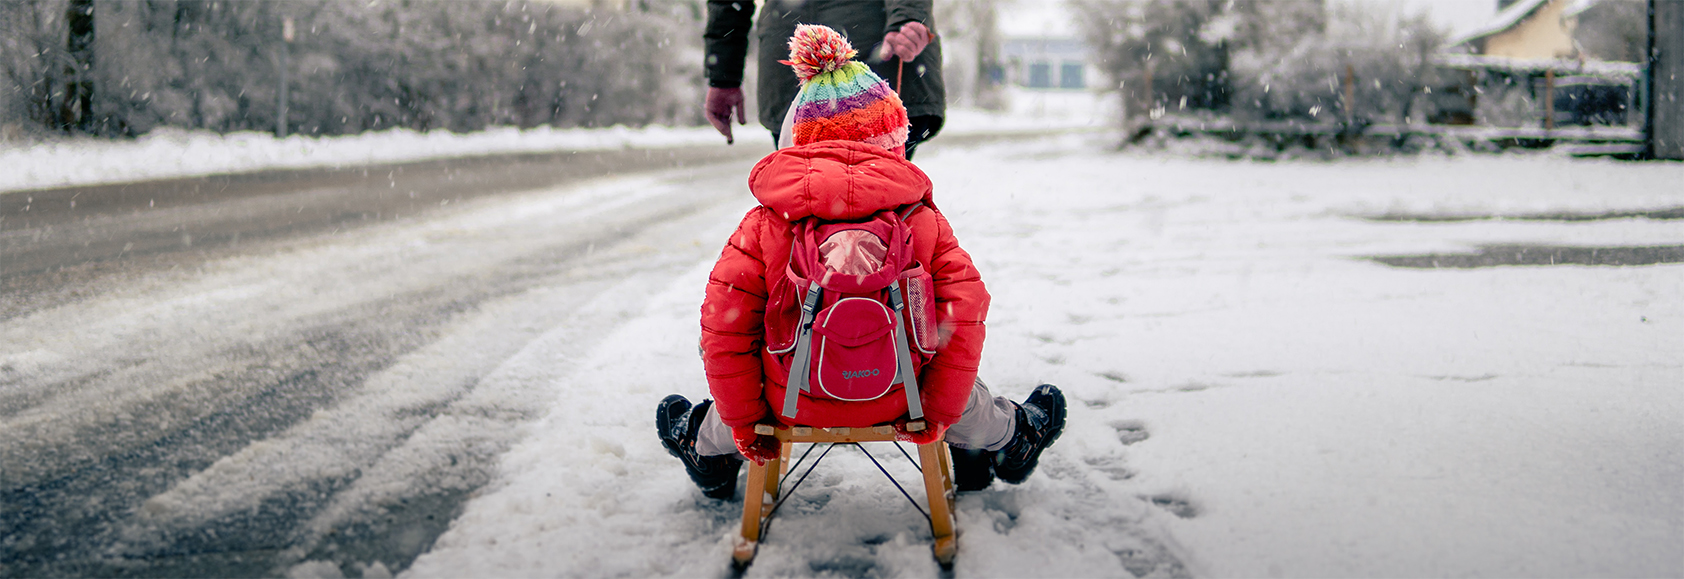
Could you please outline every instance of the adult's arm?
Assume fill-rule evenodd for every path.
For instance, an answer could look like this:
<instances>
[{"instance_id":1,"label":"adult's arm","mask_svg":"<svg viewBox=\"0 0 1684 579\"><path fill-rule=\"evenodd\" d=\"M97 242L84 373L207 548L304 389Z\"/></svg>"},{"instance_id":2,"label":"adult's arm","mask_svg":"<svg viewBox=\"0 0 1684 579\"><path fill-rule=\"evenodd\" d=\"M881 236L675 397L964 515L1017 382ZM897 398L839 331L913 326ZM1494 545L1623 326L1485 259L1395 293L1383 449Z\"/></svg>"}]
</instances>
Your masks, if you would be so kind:
<instances>
[{"instance_id":1,"label":"adult's arm","mask_svg":"<svg viewBox=\"0 0 1684 579\"><path fill-rule=\"evenodd\" d=\"M723 88L738 88L742 83L755 5L754 0L707 0L707 22L703 34L705 55L704 70L710 87Z\"/></svg>"},{"instance_id":2,"label":"adult's arm","mask_svg":"<svg viewBox=\"0 0 1684 579\"><path fill-rule=\"evenodd\" d=\"M897 31L907 22L920 22L933 31L935 27L932 17L932 6L933 0L887 0L885 4L886 15L884 33Z\"/></svg>"}]
</instances>

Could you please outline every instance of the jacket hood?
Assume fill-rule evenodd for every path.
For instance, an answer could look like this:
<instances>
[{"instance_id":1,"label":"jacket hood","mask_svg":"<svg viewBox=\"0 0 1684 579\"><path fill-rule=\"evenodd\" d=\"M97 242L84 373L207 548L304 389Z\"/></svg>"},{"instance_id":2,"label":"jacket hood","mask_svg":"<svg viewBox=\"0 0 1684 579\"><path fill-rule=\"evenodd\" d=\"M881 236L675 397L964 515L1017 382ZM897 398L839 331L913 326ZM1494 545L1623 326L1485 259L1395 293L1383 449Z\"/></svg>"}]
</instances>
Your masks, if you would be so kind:
<instances>
[{"instance_id":1,"label":"jacket hood","mask_svg":"<svg viewBox=\"0 0 1684 579\"><path fill-rule=\"evenodd\" d=\"M878 146L850 141L823 141L801 146L782 149L760 160L750 173L749 188L760 203L788 221L795 221L810 216L836 221L859 220L881 211L921 201L930 202L932 182L918 167Z\"/></svg>"}]
</instances>

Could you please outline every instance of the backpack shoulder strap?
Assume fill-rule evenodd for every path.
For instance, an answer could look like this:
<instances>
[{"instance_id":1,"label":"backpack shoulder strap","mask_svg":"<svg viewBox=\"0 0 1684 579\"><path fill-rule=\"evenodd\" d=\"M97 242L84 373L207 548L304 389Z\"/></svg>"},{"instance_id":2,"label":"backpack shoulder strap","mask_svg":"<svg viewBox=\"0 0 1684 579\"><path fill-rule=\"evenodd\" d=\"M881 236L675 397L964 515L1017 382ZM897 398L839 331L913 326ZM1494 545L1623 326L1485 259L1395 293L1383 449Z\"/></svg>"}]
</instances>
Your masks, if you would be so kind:
<instances>
[{"instance_id":1,"label":"backpack shoulder strap","mask_svg":"<svg viewBox=\"0 0 1684 579\"><path fill-rule=\"evenodd\" d=\"M897 359L897 373L894 383L901 384L907 400L909 420L921 420L924 416L916 371L911 358L909 340L904 319L905 302L901 293L899 282L889 284L889 296L895 321L894 334Z\"/></svg>"},{"instance_id":2,"label":"backpack shoulder strap","mask_svg":"<svg viewBox=\"0 0 1684 579\"><path fill-rule=\"evenodd\" d=\"M904 222L915 212L919 209L925 207L925 204L921 201L909 205L909 206L897 213L900 220Z\"/></svg>"},{"instance_id":3,"label":"backpack shoulder strap","mask_svg":"<svg viewBox=\"0 0 1684 579\"><path fill-rule=\"evenodd\" d=\"M900 281L889 285L889 298L895 321L895 346L897 358L897 375L894 382L902 385L907 401L909 419L914 421L923 419L924 415L922 407L920 390L915 368L911 358L910 343L905 321L906 302L900 290ZM898 213L899 220L905 225L910 216L927 205L922 201L911 204Z\"/></svg>"},{"instance_id":4,"label":"backpack shoulder strap","mask_svg":"<svg viewBox=\"0 0 1684 579\"><path fill-rule=\"evenodd\" d=\"M809 376L811 360L811 352L812 328L817 310L822 300L822 289L818 283L809 283L803 301L794 350L786 383L786 396L782 413L784 417L792 419L796 418L799 393L810 390Z\"/></svg>"}]
</instances>

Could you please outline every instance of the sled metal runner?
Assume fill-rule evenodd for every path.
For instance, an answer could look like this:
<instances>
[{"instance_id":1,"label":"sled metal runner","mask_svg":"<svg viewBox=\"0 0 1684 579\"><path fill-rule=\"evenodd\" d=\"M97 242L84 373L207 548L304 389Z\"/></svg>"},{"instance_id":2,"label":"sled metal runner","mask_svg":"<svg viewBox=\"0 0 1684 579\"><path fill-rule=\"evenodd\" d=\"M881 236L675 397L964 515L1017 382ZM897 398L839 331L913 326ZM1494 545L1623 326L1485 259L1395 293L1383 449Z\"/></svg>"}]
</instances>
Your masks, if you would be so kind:
<instances>
[{"instance_id":1,"label":"sled metal runner","mask_svg":"<svg viewBox=\"0 0 1684 579\"><path fill-rule=\"evenodd\" d=\"M757 434L776 436L780 443L779 457L761 465L749 461L741 532L733 551L733 564L740 569L752 563L772 517L789 492L793 492L826 454L837 444L854 444L869 442L892 442L896 441L894 427L883 425L861 428L819 428L805 427L775 428L769 425L756 425ZM924 514L929 518L933 538L932 551L937 562L944 568L951 568L957 549L954 515L954 486L950 451L944 440L918 446L918 464L922 473L928 509ZM830 444L789 489L781 488L793 466L790 462L794 443ZM805 460L817 446L809 448L796 465ZM903 487L901 492L923 511Z\"/></svg>"}]
</instances>

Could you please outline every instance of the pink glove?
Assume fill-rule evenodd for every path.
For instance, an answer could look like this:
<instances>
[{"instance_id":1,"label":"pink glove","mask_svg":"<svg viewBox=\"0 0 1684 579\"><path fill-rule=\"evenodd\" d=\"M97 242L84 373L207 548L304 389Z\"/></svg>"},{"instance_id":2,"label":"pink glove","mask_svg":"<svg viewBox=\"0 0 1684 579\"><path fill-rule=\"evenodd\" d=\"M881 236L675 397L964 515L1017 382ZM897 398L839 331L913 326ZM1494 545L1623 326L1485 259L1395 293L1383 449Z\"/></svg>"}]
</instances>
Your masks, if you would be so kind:
<instances>
[{"instance_id":1,"label":"pink glove","mask_svg":"<svg viewBox=\"0 0 1684 579\"><path fill-rule=\"evenodd\" d=\"M920 22L913 21L903 24L899 30L887 33L884 38L879 56L881 60L886 60L891 54L897 57L903 62L910 62L920 54L930 42L931 35L927 27Z\"/></svg>"},{"instance_id":2,"label":"pink glove","mask_svg":"<svg viewBox=\"0 0 1684 579\"><path fill-rule=\"evenodd\" d=\"M925 420L925 427L922 431L910 432L906 430L908 420L902 419L895 421L896 439L905 442L909 442L920 445L927 444L942 440L948 425Z\"/></svg>"},{"instance_id":3,"label":"pink glove","mask_svg":"<svg viewBox=\"0 0 1684 579\"><path fill-rule=\"evenodd\" d=\"M754 430L754 425L732 427L733 436L737 449L747 458L758 464L764 464L770 460L778 458L781 451L781 443L773 436L757 434Z\"/></svg>"},{"instance_id":4,"label":"pink glove","mask_svg":"<svg viewBox=\"0 0 1684 579\"><path fill-rule=\"evenodd\" d=\"M731 125L731 113L735 110L738 124L746 124L746 114L744 108L744 96L741 88L727 88L709 87L704 104L704 115L714 127L726 138L728 144L734 143Z\"/></svg>"}]
</instances>

